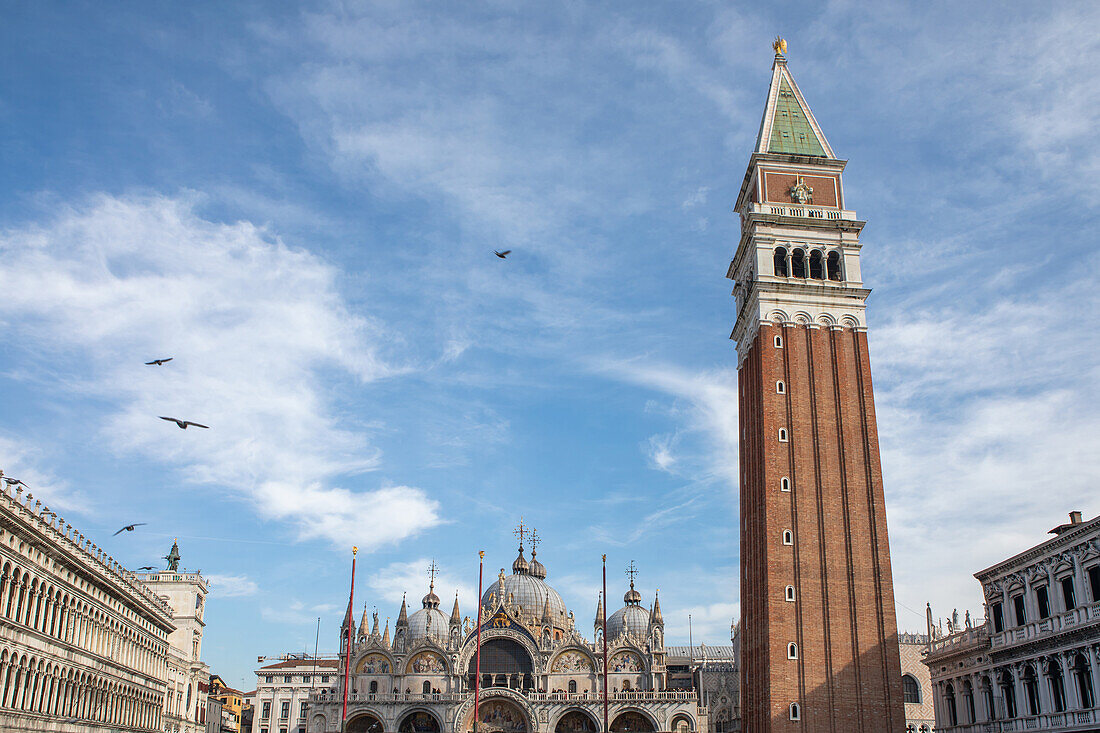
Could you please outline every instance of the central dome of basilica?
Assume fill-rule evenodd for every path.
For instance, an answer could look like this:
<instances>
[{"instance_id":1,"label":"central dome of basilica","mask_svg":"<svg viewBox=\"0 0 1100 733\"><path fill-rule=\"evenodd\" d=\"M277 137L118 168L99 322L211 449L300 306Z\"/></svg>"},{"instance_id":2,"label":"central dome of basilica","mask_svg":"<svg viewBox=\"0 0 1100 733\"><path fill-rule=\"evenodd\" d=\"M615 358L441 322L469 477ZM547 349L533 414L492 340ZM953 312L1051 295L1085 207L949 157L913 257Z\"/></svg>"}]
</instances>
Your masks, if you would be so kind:
<instances>
[{"instance_id":1,"label":"central dome of basilica","mask_svg":"<svg viewBox=\"0 0 1100 733\"><path fill-rule=\"evenodd\" d=\"M540 618L546 610L555 626L564 627L564 620L569 614L561 595L543 579L548 575L545 566L536 560L534 551L530 563L524 558L522 546L517 557L513 564L513 573L505 577L502 569L498 578L484 593L481 600L482 606L496 606L502 598L511 605L522 607L524 613Z\"/></svg>"}]
</instances>

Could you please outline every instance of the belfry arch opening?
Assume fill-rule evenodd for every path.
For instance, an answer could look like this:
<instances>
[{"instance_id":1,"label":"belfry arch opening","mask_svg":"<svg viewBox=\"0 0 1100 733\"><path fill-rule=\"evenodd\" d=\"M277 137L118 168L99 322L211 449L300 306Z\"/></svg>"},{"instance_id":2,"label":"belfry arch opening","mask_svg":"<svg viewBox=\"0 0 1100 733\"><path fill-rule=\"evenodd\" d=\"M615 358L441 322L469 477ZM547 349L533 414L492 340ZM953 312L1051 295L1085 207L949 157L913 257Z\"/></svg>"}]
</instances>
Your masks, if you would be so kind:
<instances>
[{"instance_id":1,"label":"belfry arch opening","mask_svg":"<svg viewBox=\"0 0 1100 733\"><path fill-rule=\"evenodd\" d=\"M480 667L482 688L501 687L520 690L533 690L535 686L532 661L526 649L515 640L498 638L482 643ZM468 689L473 689L476 676L476 657L471 657L467 669Z\"/></svg>"}]
</instances>

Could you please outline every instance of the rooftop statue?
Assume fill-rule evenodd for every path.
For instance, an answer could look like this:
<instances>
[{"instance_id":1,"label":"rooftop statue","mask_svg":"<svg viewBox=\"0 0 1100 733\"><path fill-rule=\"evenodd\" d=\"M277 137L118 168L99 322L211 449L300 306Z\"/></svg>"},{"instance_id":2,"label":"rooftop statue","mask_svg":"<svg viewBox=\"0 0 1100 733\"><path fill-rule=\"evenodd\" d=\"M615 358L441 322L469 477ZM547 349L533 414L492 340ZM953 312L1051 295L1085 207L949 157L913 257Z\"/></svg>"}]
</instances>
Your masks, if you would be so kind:
<instances>
[{"instance_id":1,"label":"rooftop statue","mask_svg":"<svg viewBox=\"0 0 1100 733\"><path fill-rule=\"evenodd\" d=\"M175 538L172 547L168 555L163 557L168 561L167 571L171 572L178 572L180 557L177 540Z\"/></svg>"}]
</instances>

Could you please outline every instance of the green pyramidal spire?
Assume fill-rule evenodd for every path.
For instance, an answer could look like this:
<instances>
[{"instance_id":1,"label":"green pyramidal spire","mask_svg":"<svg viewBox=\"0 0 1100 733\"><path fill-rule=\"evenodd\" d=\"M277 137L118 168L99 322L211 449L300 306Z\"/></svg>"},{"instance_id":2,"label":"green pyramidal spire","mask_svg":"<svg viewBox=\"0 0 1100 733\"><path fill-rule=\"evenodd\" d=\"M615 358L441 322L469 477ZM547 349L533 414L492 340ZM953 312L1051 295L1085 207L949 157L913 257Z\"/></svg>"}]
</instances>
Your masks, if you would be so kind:
<instances>
[{"instance_id":1,"label":"green pyramidal spire","mask_svg":"<svg viewBox=\"0 0 1100 733\"><path fill-rule=\"evenodd\" d=\"M773 67L773 73L766 106L755 149L757 153L787 154L811 157L836 158L787 67L785 56L777 53Z\"/></svg>"}]
</instances>

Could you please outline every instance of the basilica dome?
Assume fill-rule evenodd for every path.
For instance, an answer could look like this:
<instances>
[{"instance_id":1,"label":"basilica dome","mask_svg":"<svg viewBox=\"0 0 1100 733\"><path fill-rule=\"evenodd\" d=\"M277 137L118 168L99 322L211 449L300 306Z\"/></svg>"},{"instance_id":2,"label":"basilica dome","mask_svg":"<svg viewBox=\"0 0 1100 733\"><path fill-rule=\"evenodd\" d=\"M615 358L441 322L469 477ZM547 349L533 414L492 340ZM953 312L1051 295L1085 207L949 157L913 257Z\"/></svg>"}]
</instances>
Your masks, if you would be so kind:
<instances>
[{"instance_id":1,"label":"basilica dome","mask_svg":"<svg viewBox=\"0 0 1100 733\"><path fill-rule=\"evenodd\" d=\"M546 570L542 563L535 561L528 563L521 547L519 555L513 565L513 574L505 577L502 572L498 579L484 593L481 600L483 606L490 606L490 598L494 599L494 605L501 599L503 586L503 598L514 606L521 606L524 613L541 618L545 607L556 626L564 626L563 622L568 613L565 603L559 593L544 581ZM542 578L530 573L532 565Z\"/></svg>"},{"instance_id":2,"label":"basilica dome","mask_svg":"<svg viewBox=\"0 0 1100 733\"><path fill-rule=\"evenodd\" d=\"M626 606L612 614L607 620L607 634L609 639L613 639L623 634L645 637L648 631L650 619L650 613L640 605L641 595L634 587L633 581L631 581L630 590L623 596Z\"/></svg>"},{"instance_id":3,"label":"basilica dome","mask_svg":"<svg viewBox=\"0 0 1100 733\"><path fill-rule=\"evenodd\" d=\"M447 642L449 634L449 620L445 614L439 610L440 600L434 592L434 581L428 593L422 600L422 609L412 614L408 619L409 637L410 641L415 641L429 637L443 644Z\"/></svg>"}]
</instances>

